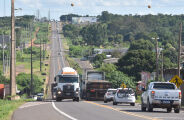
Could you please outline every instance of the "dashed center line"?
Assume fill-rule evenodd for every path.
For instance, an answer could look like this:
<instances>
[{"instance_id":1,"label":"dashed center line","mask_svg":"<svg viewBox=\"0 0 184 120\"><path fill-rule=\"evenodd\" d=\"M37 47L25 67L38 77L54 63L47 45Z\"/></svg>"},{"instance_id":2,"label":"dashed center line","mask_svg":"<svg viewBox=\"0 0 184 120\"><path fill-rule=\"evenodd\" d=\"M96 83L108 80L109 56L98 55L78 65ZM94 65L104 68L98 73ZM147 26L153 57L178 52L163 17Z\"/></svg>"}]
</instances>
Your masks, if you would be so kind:
<instances>
[{"instance_id":1,"label":"dashed center line","mask_svg":"<svg viewBox=\"0 0 184 120\"><path fill-rule=\"evenodd\" d=\"M104 105L99 104L94 102L88 101L84 101L84 102L96 105L101 107L110 109L116 111L129 115L142 118L149 120L162 120L160 119L159 119L147 116L143 115L136 114L131 112L121 111L112 107Z\"/></svg>"}]
</instances>

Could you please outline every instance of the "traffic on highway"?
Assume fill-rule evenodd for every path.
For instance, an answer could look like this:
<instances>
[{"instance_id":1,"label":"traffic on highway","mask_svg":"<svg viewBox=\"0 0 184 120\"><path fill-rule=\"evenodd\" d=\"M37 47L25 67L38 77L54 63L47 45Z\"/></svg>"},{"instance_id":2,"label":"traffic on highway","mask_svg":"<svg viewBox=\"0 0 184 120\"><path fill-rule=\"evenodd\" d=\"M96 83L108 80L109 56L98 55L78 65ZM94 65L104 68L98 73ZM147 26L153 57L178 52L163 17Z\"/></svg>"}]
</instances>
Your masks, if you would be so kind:
<instances>
[{"instance_id":1,"label":"traffic on highway","mask_svg":"<svg viewBox=\"0 0 184 120\"><path fill-rule=\"evenodd\" d=\"M3 7L4 13L0 7L0 109L0 120L184 120L184 55L183 28L184 17L183 10L184 2L180 0L159 0L155 1L149 0L131 0L127 1L117 0L100 0L88 1L82 0L70 1L60 0L47 1L39 0L35 1L25 0L11 0L11 9L5 10L10 3L4 0L0 2ZM7 11L9 16L6 15ZM4 14L2 18L1 14Z\"/></svg>"}]
</instances>

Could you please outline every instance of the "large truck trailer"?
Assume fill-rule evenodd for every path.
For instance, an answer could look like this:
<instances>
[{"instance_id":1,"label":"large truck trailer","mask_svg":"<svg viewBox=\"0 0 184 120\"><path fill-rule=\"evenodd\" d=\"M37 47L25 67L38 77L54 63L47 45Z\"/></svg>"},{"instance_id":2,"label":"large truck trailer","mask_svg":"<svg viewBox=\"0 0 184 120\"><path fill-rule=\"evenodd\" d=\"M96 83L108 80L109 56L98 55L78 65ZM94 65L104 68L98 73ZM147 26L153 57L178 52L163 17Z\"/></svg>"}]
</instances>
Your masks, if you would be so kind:
<instances>
[{"instance_id":1,"label":"large truck trailer","mask_svg":"<svg viewBox=\"0 0 184 120\"><path fill-rule=\"evenodd\" d=\"M105 92L106 94L107 89L112 87L112 84L108 81L105 80L105 73L103 72L101 72L93 70L86 70L83 74L81 82L81 93L82 98L86 99L87 100L103 100L104 98Z\"/></svg>"}]
</instances>

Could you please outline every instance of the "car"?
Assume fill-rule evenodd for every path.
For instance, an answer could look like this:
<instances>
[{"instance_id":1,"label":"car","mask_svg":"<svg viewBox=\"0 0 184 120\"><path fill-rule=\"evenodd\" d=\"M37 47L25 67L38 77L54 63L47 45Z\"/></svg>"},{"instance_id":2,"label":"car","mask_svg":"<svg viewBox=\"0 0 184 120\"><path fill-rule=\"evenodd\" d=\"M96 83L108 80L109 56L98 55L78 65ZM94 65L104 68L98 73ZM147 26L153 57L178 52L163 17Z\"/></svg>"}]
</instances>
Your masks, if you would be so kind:
<instances>
[{"instance_id":1,"label":"car","mask_svg":"<svg viewBox=\"0 0 184 120\"><path fill-rule=\"evenodd\" d=\"M118 88L113 98L113 105L116 105L122 103L130 104L131 106L135 106L135 102L136 98L135 97L135 93L132 88Z\"/></svg>"},{"instance_id":2,"label":"car","mask_svg":"<svg viewBox=\"0 0 184 120\"><path fill-rule=\"evenodd\" d=\"M181 112L180 111L181 103L181 90L178 89L175 84L168 82L152 82L148 85L147 90L144 88L141 90L144 91L144 92L141 97L141 109L142 111L146 111L146 109L150 112L154 111L153 110L153 108L166 108L168 113L169 113L173 110L171 109L174 108L174 112L177 113Z\"/></svg>"},{"instance_id":3,"label":"car","mask_svg":"<svg viewBox=\"0 0 184 120\"><path fill-rule=\"evenodd\" d=\"M117 90L118 89L115 89L109 88L105 94L104 97L104 103L106 103L112 101L115 94Z\"/></svg>"},{"instance_id":4,"label":"car","mask_svg":"<svg viewBox=\"0 0 184 120\"><path fill-rule=\"evenodd\" d=\"M43 98L44 94L42 93L38 93L37 96L37 101L43 101L43 100L44 96Z\"/></svg>"}]
</instances>

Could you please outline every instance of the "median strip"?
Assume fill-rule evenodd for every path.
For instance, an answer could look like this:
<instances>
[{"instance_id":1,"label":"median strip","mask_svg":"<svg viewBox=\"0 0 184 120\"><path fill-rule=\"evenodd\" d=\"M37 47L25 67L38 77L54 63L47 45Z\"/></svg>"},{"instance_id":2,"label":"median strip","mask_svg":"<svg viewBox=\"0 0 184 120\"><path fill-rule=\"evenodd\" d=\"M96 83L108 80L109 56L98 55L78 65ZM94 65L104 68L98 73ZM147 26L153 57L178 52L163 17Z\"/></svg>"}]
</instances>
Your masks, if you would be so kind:
<instances>
[{"instance_id":1,"label":"median strip","mask_svg":"<svg viewBox=\"0 0 184 120\"><path fill-rule=\"evenodd\" d=\"M121 111L112 107L104 105L99 104L94 102L88 101L83 101L90 104L92 104L105 108L113 110L119 112L129 115L142 118L149 120L160 120L162 119L157 119L147 116L136 114L131 112Z\"/></svg>"}]
</instances>

